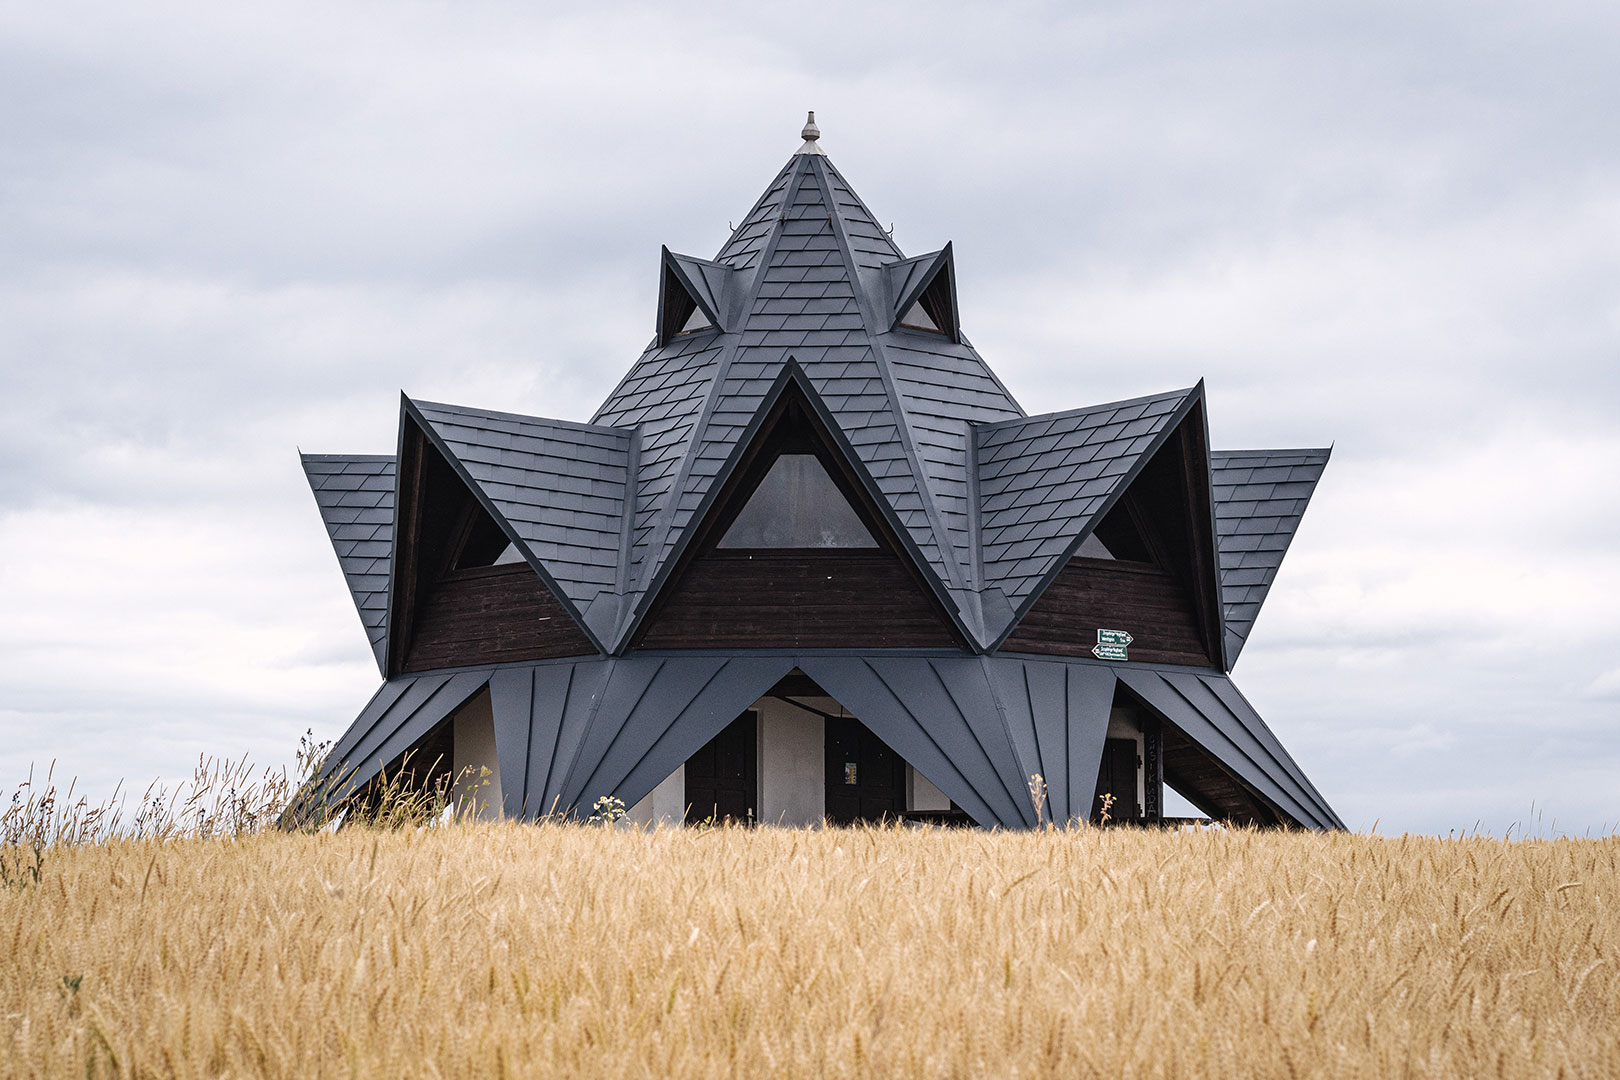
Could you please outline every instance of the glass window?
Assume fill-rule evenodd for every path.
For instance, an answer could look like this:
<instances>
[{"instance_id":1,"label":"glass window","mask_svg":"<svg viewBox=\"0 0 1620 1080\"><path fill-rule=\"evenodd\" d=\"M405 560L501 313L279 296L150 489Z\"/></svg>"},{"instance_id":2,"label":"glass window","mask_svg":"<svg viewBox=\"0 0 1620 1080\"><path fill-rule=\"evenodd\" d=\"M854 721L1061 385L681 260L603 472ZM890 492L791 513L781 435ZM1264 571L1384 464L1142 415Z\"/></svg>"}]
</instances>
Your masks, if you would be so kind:
<instances>
[{"instance_id":1,"label":"glass window","mask_svg":"<svg viewBox=\"0 0 1620 1080\"><path fill-rule=\"evenodd\" d=\"M935 320L929 315L920 301L913 304L902 319L902 324L911 327L936 332L942 332Z\"/></svg>"},{"instance_id":2,"label":"glass window","mask_svg":"<svg viewBox=\"0 0 1620 1080\"><path fill-rule=\"evenodd\" d=\"M1115 556L1111 550L1093 532L1083 540L1076 551L1076 555L1095 559L1114 560Z\"/></svg>"},{"instance_id":3,"label":"glass window","mask_svg":"<svg viewBox=\"0 0 1620 1080\"><path fill-rule=\"evenodd\" d=\"M689 333L705 329L712 328L713 324L704 312L702 308L694 303L693 311L681 328L680 333Z\"/></svg>"},{"instance_id":4,"label":"glass window","mask_svg":"<svg viewBox=\"0 0 1620 1080\"><path fill-rule=\"evenodd\" d=\"M777 458L718 546L722 548L872 548L878 546L852 507L816 457L810 454L785 454Z\"/></svg>"}]
</instances>

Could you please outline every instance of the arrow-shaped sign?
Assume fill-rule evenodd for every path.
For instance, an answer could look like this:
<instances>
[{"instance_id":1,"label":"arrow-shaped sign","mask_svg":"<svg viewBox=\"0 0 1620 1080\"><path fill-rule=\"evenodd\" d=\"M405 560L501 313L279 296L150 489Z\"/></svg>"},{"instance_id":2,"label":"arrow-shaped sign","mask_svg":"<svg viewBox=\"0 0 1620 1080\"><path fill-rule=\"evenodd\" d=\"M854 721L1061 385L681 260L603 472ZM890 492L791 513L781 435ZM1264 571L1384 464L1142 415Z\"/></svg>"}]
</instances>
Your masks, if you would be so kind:
<instances>
[{"instance_id":1,"label":"arrow-shaped sign","mask_svg":"<svg viewBox=\"0 0 1620 1080\"><path fill-rule=\"evenodd\" d=\"M1099 629L1097 633L1097 643L1091 651L1098 659L1128 661L1127 648L1134 640L1131 634L1123 630Z\"/></svg>"}]
</instances>

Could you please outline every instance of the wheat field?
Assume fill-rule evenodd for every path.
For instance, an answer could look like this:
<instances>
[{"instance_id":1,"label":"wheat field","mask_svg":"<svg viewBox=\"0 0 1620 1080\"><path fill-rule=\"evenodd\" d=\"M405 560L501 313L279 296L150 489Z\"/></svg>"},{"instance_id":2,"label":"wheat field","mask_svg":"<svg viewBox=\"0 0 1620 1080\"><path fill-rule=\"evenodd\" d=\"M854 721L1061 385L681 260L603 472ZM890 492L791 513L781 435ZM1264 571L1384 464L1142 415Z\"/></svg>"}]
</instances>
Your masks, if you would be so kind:
<instances>
[{"instance_id":1,"label":"wheat field","mask_svg":"<svg viewBox=\"0 0 1620 1080\"><path fill-rule=\"evenodd\" d=\"M0 888L0 1072L16 1077L1036 1077L1373 1077L1620 1076L1620 839L1512 841L1210 830L1158 832L1119 829L1019 834L894 828L631 830L584 825L454 824L440 828L74 844L47 851L36 877Z\"/></svg>"}]
</instances>

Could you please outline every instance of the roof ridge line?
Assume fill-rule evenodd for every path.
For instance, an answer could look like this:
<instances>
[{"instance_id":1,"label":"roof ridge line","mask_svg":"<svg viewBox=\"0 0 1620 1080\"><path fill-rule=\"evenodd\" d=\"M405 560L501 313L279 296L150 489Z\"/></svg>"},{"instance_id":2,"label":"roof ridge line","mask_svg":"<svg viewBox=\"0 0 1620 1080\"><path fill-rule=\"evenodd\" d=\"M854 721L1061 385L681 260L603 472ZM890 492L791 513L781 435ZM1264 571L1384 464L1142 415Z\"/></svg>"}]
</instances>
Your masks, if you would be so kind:
<instances>
[{"instance_id":1,"label":"roof ridge line","mask_svg":"<svg viewBox=\"0 0 1620 1080\"><path fill-rule=\"evenodd\" d=\"M1026 415L1022 417L972 425L979 431L984 432L1046 419L1064 419L1104 409L1116 409L1134 404L1153 401L1179 395L1187 396L1197 389L1198 383L1191 386L1161 392L1058 411Z\"/></svg>"},{"instance_id":2,"label":"roof ridge line","mask_svg":"<svg viewBox=\"0 0 1620 1080\"><path fill-rule=\"evenodd\" d=\"M573 421L530 414L523 414L454 404L447 402L438 402L412 398L411 401L419 407L424 406L458 410L490 416L522 421L534 421L552 425L575 429L598 431L612 431L627 434L634 432L639 425L629 427L596 423L588 421Z\"/></svg>"},{"instance_id":3,"label":"roof ridge line","mask_svg":"<svg viewBox=\"0 0 1620 1080\"><path fill-rule=\"evenodd\" d=\"M704 398L703 404L687 436L688 451L682 455L680 466L668 491L666 504L659 513L647 542L648 557L640 573L633 576L628 595L643 593L649 589L662 559L662 553L695 460L692 450L700 446L701 436L707 428L743 337L740 333L724 335L729 339L723 348ZM783 194L782 207L788 207L808 168L801 168L801 163L814 160L813 156L794 156L787 168L795 172ZM763 271L783 235L784 216L780 213L760 251L758 266ZM636 604L629 604L614 631L613 645L616 650L631 621ZM763 279L763 273L758 273L750 284L748 292L742 299L744 318ZM750 216L762 205L773 188L773 184L750 211Z\"/></svg>"},{"instance_id":4,"label":"roof ridge line","mask_svg":"<svg viewBox=\"0 0 1620 1080\"><path fill-rule=\"evenodd\" d=\"M963 570L938 508L918 453L910 419L900 399L886 348L880 338L888 330L889 319L875 320L870 295L861 278L842 219L833 206L829 206L829 220L836 243L851 275L852 290L869 328L869 341L891 410L895 416L896 428L902 450L916 480L936 546L951 578L945 585L952 590L966 589ZM826 184L826 195L831 200L830 184ZM806 156L813 162L818 158Z\"/></svg>"}]
</instances>

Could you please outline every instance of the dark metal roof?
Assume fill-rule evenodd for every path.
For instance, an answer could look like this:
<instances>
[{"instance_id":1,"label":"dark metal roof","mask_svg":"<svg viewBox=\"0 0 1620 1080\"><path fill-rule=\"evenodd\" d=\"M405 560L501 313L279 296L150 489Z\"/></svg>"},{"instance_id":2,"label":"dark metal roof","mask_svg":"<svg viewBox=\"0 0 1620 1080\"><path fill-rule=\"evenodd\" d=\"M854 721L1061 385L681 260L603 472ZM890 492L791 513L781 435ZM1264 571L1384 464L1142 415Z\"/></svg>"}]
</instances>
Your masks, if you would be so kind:
<instances>
[{"instance_id":1,"label":"dark metal roof","mask_svg":"<svg viewBox=\"0 0 1620 1080\"><path fill-rule=\"evenodd\" d=\"M1225 609L1228 661L1235 664L1332 452L1328 449L1212 452L1211 466L1222 601Z\"/></svg>"},{"instance_id":2,"label":"dark metal roof","mask_svg":"<svg viewBox=\"0 0 1620 1080\"><path fill-rule=\"evenodd\" d=\"M1200 394L1198 386L1188 389L1059 413L1052 413L977 427L977 471L984 586L1002 592L1013 611L1021 607L1063 564L1123 490L1129 480Z\"/></svg>"},{"instance_id":3,"label":"dark metal roof","mask_svg":"<svg viewBox=\"0 0 1620 1080\"><path fill-rule=\"evenodd\" d=\"M629 477L631 430L574 423L413 400L421 416L525 544L542 571L559 585L565 597L585 618L600 595L615 590ZM608 604L606 624L610 630L617 606Z\"/></svg>"},{"instance_id":4,"label":"dark metal roof","mask_svg":"<svg viewBox=\"0 0 1620 1080\"><path fill-rule=\"evenodd\" d=\"M1148 665L1128 664L1113 669L1124 684L1273 805L1287 819L1314 829L1345 828L1342 822L1303 775L1278 740L1226 676L1172 669L1157 670Z\"/></svg>"},{"instance_id":5,"label":"dark metal roof","mask_svg":"<svg viewBox=\"0 0 1620 1080\"><path fill-rule=\"evenodd\" d=\"M301 461L360 618L381 670L384 666L390 559L392 554L395 488L395 458L391 455L302 455Z\"/></svg>"},{"instance_id":6,"label":"dark metal roof","mask_svg":"<svg viewBox=\"0 0 1620 1080\"><path fill-rule=\"evenodd\" d=\"M727 316L727 333L695 335L653 345L593 419L612 425L657 424L643 429L631 554L629 601L638 605L671 557L684 545L725 461L731 459L767 392L790 361L797 363L876 485L897 529L903 531L942 590L953 596L964 626L977 636L977 605L968 600L971 541L968 530L967 425L1023 415L968 343L910 330L890 331L892 302L881 269L903 256L824 155L794 155L722 249L717 262L749 272L738 316ZM949 258L948 250L921 259L919 274ZM624 640L634 627L627 619L617 640Z\"/></svg>"},{"instance_id":7,"label":"dark metal roof","mask_svg":"<svg viewBox=\"0 0 1620 1080\"><path fill-rule=\"evenodd\" d=\"M420 407L438 437L528 547L534 563L609 653L624 648L756 423L768 395L792 368L871 484L878 505L963 633L981 649L992 649L1031 604L1201 390L1196 388L1029 418L966 339L895 326L895 313L937 273L952 272L951 248L908 259L823 153L794 154L711 262L664 251L662 266L718 322L716 327L654 340L587 425L424 402ZM1220 569L1229 656L1236 657L1282 555L1321 465L1306 451L1272 460L1266 454L1216 455Z\"/></svg>"}]
</instances>

